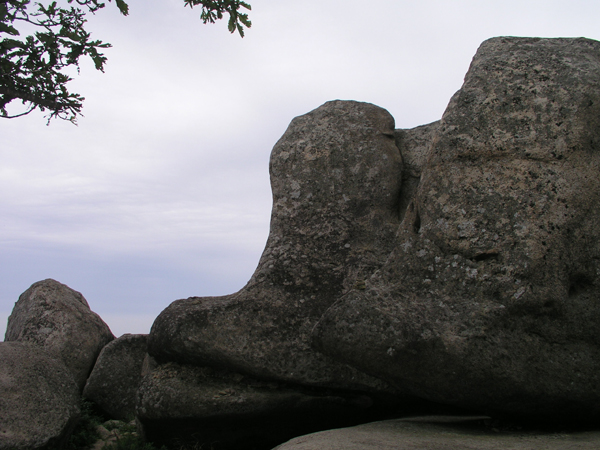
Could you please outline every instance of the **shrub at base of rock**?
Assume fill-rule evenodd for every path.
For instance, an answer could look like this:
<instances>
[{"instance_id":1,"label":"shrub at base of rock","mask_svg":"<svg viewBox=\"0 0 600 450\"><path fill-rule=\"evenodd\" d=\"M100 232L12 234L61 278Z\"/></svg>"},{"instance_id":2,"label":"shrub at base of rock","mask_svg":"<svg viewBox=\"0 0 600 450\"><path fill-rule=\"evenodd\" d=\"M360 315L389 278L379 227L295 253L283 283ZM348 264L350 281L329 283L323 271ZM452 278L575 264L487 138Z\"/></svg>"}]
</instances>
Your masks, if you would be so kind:
<instances>
[{"instance_id":1,"label":"shrub at base of rock","mask_svg":"<svg viewBox=\"0 0 600 450\"><path fill-rule=\"evenodd\" d=\"M114 338L109 328L96 313L91 311L87 302L81 294L54 280L48 279L34 284L20 296L8 320L5 341L18 341L35 343L41 346L48 352L61 360L72 373L81 391L82 390L98 355L104 346Z\"/></svg>"},{"instance_id":2,"label":"shrub at base of rock","mask_svg":"<svg viewBox=\"0 0 600 450\"><path fill-rule=\"evenodd\" d=\"M144 443L139 439L135 420L128 423L117 420L111 420L96 426L95 430L99 437L97 441L88 450L155 450L153 446Z\"/></svg>"},{"instance_id":3,"label":"shrub at base of rock","mask_svg":"<svg viewBox=\"0 0 600 450\"><path fill-rule=\"evenodd\" d=\"M88 379L83 392L83 397L93 401L101 410L111 418L124 420L133 418L135 413L136 396L138 388L142 378L142 366L147 353L147 335L136 335L126 334L112 341L103 348Z\"/></svg>"},{"instance_id":4,"label":"shrub at base of rock","mask_svg":"<svg viewBox=\"0 0 600 450\"><path fill-rule=\"evenodd\" d=\"M79 402L80 404L79 391L71 373L61 362L55 359L38 346L30 343L18 342L0 342L0 450L26 450L43 449L52 446L60 447L74 428L80 416Z\"/></svg>"}]
</instances>

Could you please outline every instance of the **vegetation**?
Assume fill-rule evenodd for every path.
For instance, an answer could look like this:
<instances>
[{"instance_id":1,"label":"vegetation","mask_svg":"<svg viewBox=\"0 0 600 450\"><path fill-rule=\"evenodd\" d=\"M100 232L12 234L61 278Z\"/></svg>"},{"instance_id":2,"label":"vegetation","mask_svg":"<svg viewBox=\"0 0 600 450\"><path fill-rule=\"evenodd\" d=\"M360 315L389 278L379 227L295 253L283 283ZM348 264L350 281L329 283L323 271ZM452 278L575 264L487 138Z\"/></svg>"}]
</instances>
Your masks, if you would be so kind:
<instances>
[{"instance_id":1,"label":"vegetation","mask_svg":"<svg viewBox=\"0 0 600 450\"><path fill-rule=\"evenodd\" d=\"M104 446L103 450L167 450L163 447L158 449L151 443L147 442L143 442L141 438L137 435L135 426L127 424L123 424L123 426L117 429L117 439L114 443Z\"/></svg>"},{"instance_id":2,"label":"vegetation","mask_svg":"<svg viewBox=\"0 0 600 450\"><path fill-rule=\"evenodd\" d=\"M93 404L84 400L81 403L81 418L75 429L69 438L65 447L64 450L79 450L91 447L100 437L100 436L96 429L102 422L102 418L93 411Z\"/></svg>"},{"instance_id":3,"label":"vegetation","mask_svg":"<svg viewBox=\"0 0 600 450\"><path fill-rule=\"evenodd\" d=\"M94 40L84 27L87 14L94 14L106 6L99 0L47 0L35 2L28 0L0 0L0 118L14 118L28 114L36 109L49 112L48 122L55 117L75 123L82 110L84 98L80 94L68 92L66 84L73 79L68 75L67 69L72 68L79 70L80 57L90 57L97 70L103 71L107 59L102 51L112 45L99 40ZM249 4L240 0L183 0L185 5L191 8L200 6L202 23L213 23L228 14L228 28L231 33L237 32L244 37L244 27L250 27L251 23L246 13L239 12L241 8L252 9ZM24 111L9 114L7 107L12 101L21 101ZM129 15L129 5L123 0L114 0L122 15ZM22 36L26 30L32 34Z\"/></svg>"},{"instance_id":4,"label":"vegetation","mask_svg":"<svg viewBox=\"0 0 600 450\"><path fill-rule=\"evenodd\" d=\"M99 425L103 425L110 431L114 432L117 438L115 442L104 445L103 450L166 450L162 448L158 449L151 443L144 443L141 438L137 435L135 425L128 423L117 421L104 422L102 417L94 411L94 404L84 399L81 404L81 419L65 445L64 450L83 450L91 448L102 437L97 430Z\"/></svg>"}]
</instances>

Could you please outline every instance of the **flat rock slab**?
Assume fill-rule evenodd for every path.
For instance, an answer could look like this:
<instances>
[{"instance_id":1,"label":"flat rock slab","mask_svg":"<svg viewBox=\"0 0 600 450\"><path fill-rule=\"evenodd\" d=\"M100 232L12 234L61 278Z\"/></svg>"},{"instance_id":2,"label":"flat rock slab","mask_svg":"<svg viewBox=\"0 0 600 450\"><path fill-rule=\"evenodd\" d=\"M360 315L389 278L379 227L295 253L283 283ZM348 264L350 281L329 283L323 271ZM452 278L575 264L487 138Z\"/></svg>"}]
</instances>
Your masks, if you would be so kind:
<instances>
[{"instance_id":1,"label":"flat rock slab","mask_svg":"<svg viewBox=\"0 0 600 450\"><path fill-rule=\"evenodd\" d=\"M474 418L438 417L421 417L419 418L387 420L348 428L330 430L299 437L278 446L275 450L411 450L530 450L536 449L555 450L595 450L600 448L600 431L572 432L550 432L498 431L483 425L481 420Z\"/></svg>"}]
</instances>

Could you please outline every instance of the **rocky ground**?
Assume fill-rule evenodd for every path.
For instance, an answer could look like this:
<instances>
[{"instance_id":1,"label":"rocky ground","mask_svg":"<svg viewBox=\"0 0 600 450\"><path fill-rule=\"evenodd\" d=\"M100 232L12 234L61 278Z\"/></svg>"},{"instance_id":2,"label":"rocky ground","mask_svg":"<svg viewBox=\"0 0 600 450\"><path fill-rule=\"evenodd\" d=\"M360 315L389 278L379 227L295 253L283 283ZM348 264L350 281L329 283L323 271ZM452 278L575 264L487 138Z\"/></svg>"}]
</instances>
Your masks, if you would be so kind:
<instances>
[{"instance_id":1,"label":"rocky ground","mask_svg":"<svg viewBox=\"0 0 600 450\"><path fill-rule=\"evenodd\" d=\"M503 426L499 423L488 418L478 417L427 416L376 422L349 428L331 430L298 437L279 446L274 450L508 450L596 450L600 442L600 431L556 431L526 430L519 426Z\"/></svg>"}]
</instances>

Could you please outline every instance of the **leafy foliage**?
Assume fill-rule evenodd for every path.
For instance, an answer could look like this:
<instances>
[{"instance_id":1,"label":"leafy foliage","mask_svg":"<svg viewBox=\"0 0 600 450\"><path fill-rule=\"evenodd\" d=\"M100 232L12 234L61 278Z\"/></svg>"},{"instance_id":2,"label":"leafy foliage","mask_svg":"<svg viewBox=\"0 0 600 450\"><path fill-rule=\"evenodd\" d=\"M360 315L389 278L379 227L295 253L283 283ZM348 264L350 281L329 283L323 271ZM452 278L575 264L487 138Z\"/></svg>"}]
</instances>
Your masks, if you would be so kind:
<instances>
[{"instance_id":1,"label":"leafy foliage","mask_svg":"<svg viewBox=\"0 0 600 450\"><path fill-rule=\"evenodd\" d=\"M136 426L132 424L114 420L105 423L101 415L96 411L93 403L87 400L81 400L81 417L77 425L62 448L62 450L81 450L90 449L102 438L97 429L100 424L115 434L116 441L104 444L103 450L166 450L165 447L158 448L151 443L143 441L137 434ZM57 446L51 446L50 450L58 450Z\"/></svg>"},{"instance_id":2,"label":"leafy foliage","mask_svg":"<svg viewBox=\"0 0 600 450\"><path fill-rule=\"evenodd\" d=\"M53 117L75 122L82 109L84 97L68 91L66 84L73 79L66 73L68 67L75 67L79 72L79 61L81 57L90 57L97 70L103 71L107 59L101 51L112 46L100 40L93 40L90 33L85 30L86 14L94 14L106 5L99 0L62 0L62 6L56 1L33 2L29 0L0 0L0 118L14 118L28 114L34 110L49 111L48 123ZM252 26L247 14L239 12L240 8L251 9L250 4L237 0L184 0L185 5L192 7L202 5L201 20L205 23L213 23L227 13L229 17L228 28L231 33L237 31L243 37L245 28ZM7 110L8 104L19 99L25 106L25 112L12 115ZM115 0L115 4L123 15L128 15L130 9L124 0ZM21 37L22 29L33 30L32 34Z\"/></svg>"},{"instance_id":3,"label":"leafy foliage","mask_svg":"<svg viewBox=\"0 0 600 450\"><path fill-rule=\"evenodd\" d=\"M215 23L216 20L222 19L225 12L229 15L228 29L232 34L237 30L241 37L244 37L244 26L250 29L251 23L247 14L238 12L241 7L251 11L251 7L248 3L238 0L184 0L185 4L191 8L200 5L202 6L201 17L203 23Z\"/></svg>"},{"instance_id":4,"label":"leafy foliage","mask_svg":"<svg viewBox=\"0 0 600 450\"><path fill-rule=\"evenodd\" d=\"M67 0L68 7L58 7L56 0L47 4L35 3L32 7L31 0L0 0L0 34L3 38L0 42L0 116L10 118L27 114L37 108L50 111L50 118L56 117L74 122L82 107L83 97L78 94L69 92L66 85L71 79L63 70L70 66L79 67L79 59L83 56L89 56L97 69L103 71L106 58L100 51L111 46L98 40L92 40L90 34L84 28L86 13L95 13L105 5L96 0ZM8 115L6 107L10 102L19 98L28 107L26 112L13 116ZM17 28L19 25L35 29L34 33L23 38ZM124 15L129 10L123 0L118 0L117 4Z\"/></svg>"},{"instance_id":5,"label":"leafy foliage","mask_svg":"<svg viewBox=\"0 0 600 450\"><path fill-rule=\"evenodd\" d=\"M96 430L96 427L101 424L102 420L100 416L95 413L92 403L82 399L81 406L81 418L75 429L64 446L64 450L79 450L91 447L100 437L100 436Z\"/></svg>"},{"instance_id":6,"label":"leafy foliage","mask_svg":"<svg viewBox=\"0 0 600 450\"><path fill-rule=\"evenodd\" d=\"M117 438L115 442L108 444L103 447L103 450L167 450L164 446L159 449L153 444L149 442L144 442L137 434L135 425L131 425L130 423L121 423L121 425L111 429L115 432Z\"/></svg>"}]
</instances>

